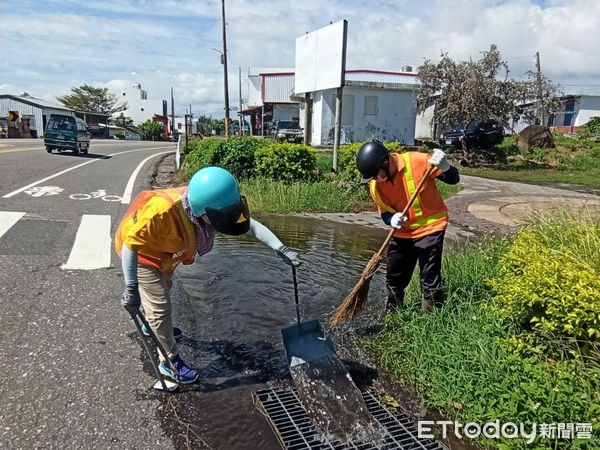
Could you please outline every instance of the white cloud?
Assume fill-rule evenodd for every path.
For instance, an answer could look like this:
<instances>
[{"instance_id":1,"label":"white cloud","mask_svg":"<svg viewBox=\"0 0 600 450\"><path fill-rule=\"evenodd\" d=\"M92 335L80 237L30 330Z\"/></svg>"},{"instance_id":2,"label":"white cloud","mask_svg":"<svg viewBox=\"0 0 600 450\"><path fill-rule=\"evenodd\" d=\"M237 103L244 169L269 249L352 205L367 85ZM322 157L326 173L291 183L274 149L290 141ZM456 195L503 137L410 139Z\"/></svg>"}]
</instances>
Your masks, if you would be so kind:
<instances>
[{"instance_id":1,"label":"white cloud","mask_svg":"<svg viewBox=\"0 0 600 450\"><path fill-rule=\"evenodd\" d=\"M436 60L443 50L456 59L479 58L481 52L496 44L515 78L535 68L534 54L539 51L543 72L563 85L600 84L600 54L596 49L600 18L600 3L596 0L470 0L425 0L418 2L406 0L383 0L368 2L354 0L306 1L227 0L226 5L231 104L237 104L237 75L239 66L245 74L248 67L293 67L295 38L303 34L344 18L349 21L348 68L398 70L405 65L418 66L426 59ZM2 92L29 92L33 95L50 100L69 91L71 87L85 83L103 86L117 85L122 80L128 84L140 83L153 99L168 99L173 86L179 111L192 104L192 110L222 114L223 76L219 56L212 48L221 49L221 3L208 0L107 0L100 2L84 2L80 0L49 0L43 3L24 0L20 8L4 9L2 30Z\"/></svg>"}]
</instances>

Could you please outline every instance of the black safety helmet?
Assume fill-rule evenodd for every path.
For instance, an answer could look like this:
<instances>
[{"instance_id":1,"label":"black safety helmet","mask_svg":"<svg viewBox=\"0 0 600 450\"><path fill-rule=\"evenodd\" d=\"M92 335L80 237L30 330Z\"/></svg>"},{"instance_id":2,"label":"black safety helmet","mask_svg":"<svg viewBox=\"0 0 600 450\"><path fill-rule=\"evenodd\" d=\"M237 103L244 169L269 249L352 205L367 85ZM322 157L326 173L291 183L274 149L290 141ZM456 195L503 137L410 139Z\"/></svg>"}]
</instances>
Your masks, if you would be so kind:
<instances>
[{"instance_id":1,"label":"black safety helmet","mask_svg":"<svg viewBox=\"0 0 600 450\"><path fill-rule=\"evenodd\" d=\"M378 140L374 140L363 143L357 154L356 161L357 167L363 177L362 182L366 182L377 176L382 164L390 154L389 150Z\"/></svg>"}]
</instances>

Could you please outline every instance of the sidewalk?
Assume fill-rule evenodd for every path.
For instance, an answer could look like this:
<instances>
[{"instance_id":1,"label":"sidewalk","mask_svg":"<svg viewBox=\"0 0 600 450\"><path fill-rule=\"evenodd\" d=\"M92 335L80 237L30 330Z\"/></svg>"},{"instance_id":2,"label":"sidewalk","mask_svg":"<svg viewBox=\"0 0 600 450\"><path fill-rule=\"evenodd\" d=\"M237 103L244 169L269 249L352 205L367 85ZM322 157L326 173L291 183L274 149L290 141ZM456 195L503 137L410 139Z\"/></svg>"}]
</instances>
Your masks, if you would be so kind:
<instances>
[{"instance_id":1,"label":"sidewalk","mask_svg":"<svg viewBox=\"0 0 600 450\"><path fill-rule=\"evenodd\" d=\"M449 210L450 222L447 232L448 239L474 237L477 232L510 233L516 230L527 218L540 212L548 212L559 209L569 209L579 211L585 208L600 215L600 197L594 195L528 184L493 180L469 176L461 176L462 190L455 196L446 201ZM364 212L362 213L299 213L298 216L311 217L336 222L388 229L377 212Z\"/></svg>"}]
</instances>

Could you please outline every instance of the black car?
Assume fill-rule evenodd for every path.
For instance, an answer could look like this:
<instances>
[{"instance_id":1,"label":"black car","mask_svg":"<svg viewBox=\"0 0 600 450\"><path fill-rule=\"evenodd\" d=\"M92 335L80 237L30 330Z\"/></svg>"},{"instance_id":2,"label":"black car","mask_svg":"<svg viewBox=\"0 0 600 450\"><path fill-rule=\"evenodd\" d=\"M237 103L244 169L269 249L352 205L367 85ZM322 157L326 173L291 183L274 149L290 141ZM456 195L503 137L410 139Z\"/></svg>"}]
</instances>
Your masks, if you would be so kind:
<instances>
[{"instance_id":1,"label":"black car","mask_svg":"<svg viewBox=\"0 0 600 450\"><path fill-rule=\"evenodd\" d=\"M442 133L439 140L439 144L443 147L451 146L457 148L461 148L464 139L467 148L490 148L502 142L504 137L502 124L496 120L476 120L472 121L467 124L462 124L449 131Z\"/></svg>"}]
</instances>

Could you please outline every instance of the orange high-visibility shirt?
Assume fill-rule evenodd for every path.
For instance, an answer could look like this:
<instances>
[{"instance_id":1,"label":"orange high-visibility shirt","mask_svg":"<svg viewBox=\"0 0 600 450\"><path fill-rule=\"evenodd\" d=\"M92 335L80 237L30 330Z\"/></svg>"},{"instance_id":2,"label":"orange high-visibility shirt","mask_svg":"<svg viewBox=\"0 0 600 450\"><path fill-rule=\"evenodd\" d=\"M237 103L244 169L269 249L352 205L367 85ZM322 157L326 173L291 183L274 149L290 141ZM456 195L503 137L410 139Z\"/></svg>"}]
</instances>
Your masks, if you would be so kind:
<instances>
[{"instance_id":1,"label":"orange high-visibility shirt","mask_svg":"<svg viewBox=\"0 0 600 450\"><path fill-rule=\"evenodd\" d=\"M115 238L115 245L116 251L120 256L123 243L129 248L138 253L138 262L158 269L168 274L172 273L179 263L190 264L194 262L196 251L196 234L194 226L187 216L182 205L182 196L186 188L179 188L141 192L135 199L118 227Z\"/></svg>"},{"instance_id":2,"label":"orange high-visibility shirt","mask_svg":"<svg viewBox=\"0 0 600 450\"><path fill-rule=\"evenodd\" d=\"M398 172L392 181L377 179L371 180L369 184L371 196L378 207L379 213L388 212L393 213L402 212L428 168L429 154L416 152L407 152L402 154L391 153L390 157L395 159L398 168ZM447 208L436 186L435 178L443 172L436 168L430 173L430 179L425 182L421 190L407 214L408 220L400 229L394 232L394 237L414 239L425 236L434 232L446 229L448 222Z\"/></svg>"}]
</instances>

